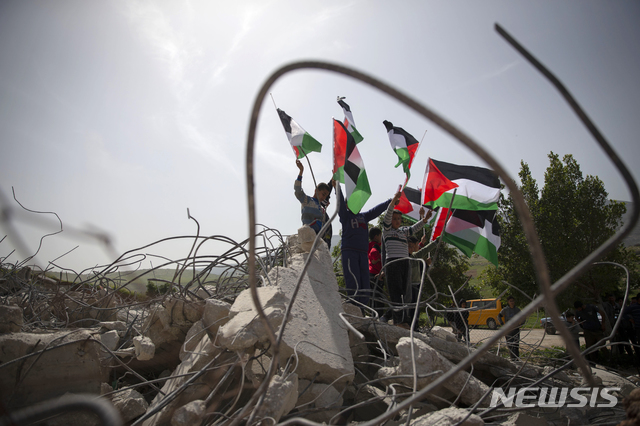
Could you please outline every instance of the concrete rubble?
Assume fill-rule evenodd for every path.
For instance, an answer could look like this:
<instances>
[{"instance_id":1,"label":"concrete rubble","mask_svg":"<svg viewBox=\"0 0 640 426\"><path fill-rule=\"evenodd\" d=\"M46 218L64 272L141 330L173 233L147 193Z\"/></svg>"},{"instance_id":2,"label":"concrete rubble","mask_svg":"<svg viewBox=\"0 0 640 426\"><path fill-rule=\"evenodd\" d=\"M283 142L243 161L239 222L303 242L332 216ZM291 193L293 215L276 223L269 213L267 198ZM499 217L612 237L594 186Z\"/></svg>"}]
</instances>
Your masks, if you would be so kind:
<instances>
[{"instance_id":1,"label":"concrete rubble","mask_svg":"<svg viewBox=\"0 0 640 426\"><path fill-rule=\"evenodd\" d=\"M223 423L241 414L255 424L263 420L275 424L297 416L317 423L338 424L365 422L384 416L412 396L415 373L419 391L477 350L462 344L446 328L434 327L426 333L413 332L374 320L353 304L343 304L328 248L322 241L310 255L315 233L304 227L288 241L286 258L261 274L256 292L264 318L259 314L251 289L239 287L232 297L214 298L218 288L207 283L192 291L169 293L143 306L123 306L122 300L102 289L89 293L80 286L69 285L65 294L59 281L37 278L53 296L22 306L21 283L38 276L29 270L1 283L0 314L0 400L7 410L14 410L69 393L89 393L109 399L127 424L158 425L193 425ZM404 424L411 415L410 425L484 425L481 410L489 406L492 386L501 386L507 378L517 378L525 384L555 370L513 362L486 351L468 369L460 371L427 396L388 418L388 424ZM556 409L552 412L528 411L509 413L490 424L521 425L545 424L552 418L555 425L588 421L592 413L585 409ZM637 384L609 372L598 369L595 373L603 386L619 386L619 398L629 397ZM38 315L40 321L56 324L67 310L65 328L59 331L27 329L23 317ZM574 372L560 372L547 382L551 385L578 387L583 379Z\"/></svg>"},{"instance_id":2,"label":"concrete rubble","mask_svg":"<svg viewBox=\"0 0 640 426\"><path fill-rule=\"evenodd\" d=\"M140 416L145 413L149 406L143 395L133 389L128 389L117 393L111 399L114 406L120 413L123 421L128 422Z\"/></svg>"},{"instance_id":3,"label":"concrete rubble","mask_svg":"<svg viewBox=\"0 0 640 426\"><path fill-rule=\"evenodd\" d=\"M432 382L440 374L430 374L436 372L445 372L455 368L453 364L437 351L422 341L403 337L396 346L399 358L399 365L395 367L383 367L379 369L378 376L383 379L383 383L388 385L399 382L404 384L408 387L412 387L413 377L413 362L418 376L417 384L419 390ZM477 403L481 407L488 407L489 401L487 397L489 393L489 387L465 371L460 371L444 384L444 388L448 390L454 395L459 395L461 403L471 406ZM398 380L398 376L406 377Z\"/></svg>"}]
</instances>

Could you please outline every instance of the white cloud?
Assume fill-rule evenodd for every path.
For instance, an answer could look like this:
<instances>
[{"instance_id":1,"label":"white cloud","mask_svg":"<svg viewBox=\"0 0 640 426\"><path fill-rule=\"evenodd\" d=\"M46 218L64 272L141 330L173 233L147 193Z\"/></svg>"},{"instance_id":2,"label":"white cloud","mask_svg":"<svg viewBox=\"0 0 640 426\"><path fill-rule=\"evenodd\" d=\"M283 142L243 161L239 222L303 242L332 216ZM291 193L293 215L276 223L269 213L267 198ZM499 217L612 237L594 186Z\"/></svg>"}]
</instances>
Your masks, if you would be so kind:
<instances>
[{"instance_id":1,"label":"white cloud","mask_svg":"<svg viewBox=\"0 0 640 426\"><path fill-rule=\"evenodd\" d=\"M195 33L196 16L191 8L187 8L186 12L163 10L156 3L145 1L129 2L129 18L144 40L151 48L159 60L169 82L169 88L176 99L174 117L176 125L189 148L218 166L223 165L229 168L233 173L238 174L230 160L224 153L218 140L208 139L205 135L209 132L203 126L199 116L194 110L204 96L201 81L201 60L204 49L197 40ZM224 81L223 75L229 63L224 61L215 65L212 79L220 82ZM178 26L178 18L184 18L188 23L182 31ZM179 16L175 15L182 12Z\"/></svg>"},{"instance_id":2,"label":"white cloud","mask_svg":"<svg viewBox=\"0 0 640 426\"><path fill-rule=\"evenodd\" d=\"M180 128L182 132L188 139L191 144L191 148L197 152L201 156L208 159L217 166L226 169L231 172L237 177L241 174L234 165L237 161L233 161L226 155L224 153L219 146L222 145L220 142L204 135L199 127L191 124L191 120L180 120Z\"/></svg>"},{"instance_id":3,"label":"white cloud","mask_svg":"<svg viewBox=\"0 0 640 426\"><path fill-rule=\"evenodd\" d=\"M452 87L444 93L449 93L474 86L480 83L497 77L507 72L522 62L523 61L519 59L517 59L497 69L484 74L476 78L462 83L454 87Z\"/></svg>"},{"instance_id":4,"label":"white cloud","mask_svg":"<svg viewBox=\"0 0 640 426\"><path fill-rule=\"evenodd\" d=\"M116 158L106 147L105 141L101 135L94 132L83 134L83 142L82 146L86 163L87 169L99 171L98 173L107 175L118 179L118 181L134 181L145 175L143 166L129 162L122 158Z\"/></svg>"}]
</instances>

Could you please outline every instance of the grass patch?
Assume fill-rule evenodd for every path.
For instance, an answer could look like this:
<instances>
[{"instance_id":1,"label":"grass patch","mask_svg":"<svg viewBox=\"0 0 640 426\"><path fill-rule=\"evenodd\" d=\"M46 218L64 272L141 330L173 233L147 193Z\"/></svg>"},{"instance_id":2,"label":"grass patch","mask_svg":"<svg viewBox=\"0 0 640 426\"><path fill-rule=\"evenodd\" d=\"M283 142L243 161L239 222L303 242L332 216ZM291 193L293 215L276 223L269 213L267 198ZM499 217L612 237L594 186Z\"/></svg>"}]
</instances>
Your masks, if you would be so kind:
<instances>
[{"instance_id":1,"label":"grass patch","mask_svg":"<svg viewBox=\"0 0 640 426\"><path fill-rule=\"evenodd\" d=\"M468 260L470 266L465 275L470 276L470 285L476 287L480 291L482 298L492 298L496 296L494 293L492 288L488 286L484 286L482 282L479 277L484 270L492 265L489 261L475 254Z\"/></svg>"},{"instance_id":2,"label":"grass patch","mask_svg":"<svg viewBox=\"0 0 640 426\"><path fill-rule=\"evenodd\" d=\"M533 312L527 319L523 327L521 328L530 328L541 329L540 318L541 320L542 316L536 312Z\"/></svg>"}]
</instances>

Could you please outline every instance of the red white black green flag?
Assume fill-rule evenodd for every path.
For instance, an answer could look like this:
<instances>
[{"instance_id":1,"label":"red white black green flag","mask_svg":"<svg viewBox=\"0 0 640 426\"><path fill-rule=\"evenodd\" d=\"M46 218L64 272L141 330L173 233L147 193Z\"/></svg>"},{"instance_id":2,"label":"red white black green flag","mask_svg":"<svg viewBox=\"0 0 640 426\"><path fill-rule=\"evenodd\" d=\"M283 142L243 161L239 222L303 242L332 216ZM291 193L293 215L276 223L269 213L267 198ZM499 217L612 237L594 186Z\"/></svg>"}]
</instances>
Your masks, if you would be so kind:
<instances>
[{"instance_id":1,"label":"red white black green flag","mask_svg":"<svg viewBox=\"0 0 640 426\"><path fill-rule=\"evenodd\" d=\"M455 209L451 215L448 208L441 208L438 214L432 235L431 240L441 236L442 240L455 246L470 258L474 252L497 266L498 262L497 251L501 245L500 230L496 210L480 210L476 211ZM445 232L441 231L446 220L446 227Z\"/></svg>"},{"instance_id":2,"label":"red white black green flag","mask_svg":"<svg viewBox=\"0 0 640 426\"><path fill-rule=\"evenodd\" d=\"M449 208L453 197L452 209L475 210L497 210L497 204L500 194L500 182L498 177L492 170L474 166L462 166L435 160L429 158L423 182L422 197L422 204L433 207L439 206ZM457 190L454 198L453 196L454 190Z\"/></svg>"},{"instance_id":3,"label":"red white black green flag","mask_svg":"<svg viewBox=\"0 0 640 426\"><path fill-rule=\"evenodd\" d=\"M363 139L363 138L356 128L355 121L354 121L352 113L348 104L341 99L343 98L338 98L338 104L342 107L344 114L344 119L343 123L347 129L347 130L353 137L356 144L360 143Z\"/></svg>"},{"instance_id":4,"label":"red white black green flag","mask_svg":"<svg viewBox=\"0 0 640 426\"><path fill-rule=\"evenodd\" d=\"M305 157L309 152L321 152L322 145L310 135L296 122L282 110L278 108L277 111L283 125L285 132L294 151L298 159Z\"/></svg>"},{"instance_id":5,"label":"red white black green flag","mask_svg":"<svg viewBox=\"0 0 640 426\"><path fill-rule=\"evenodd\" d=\"M419 142L410 134L401 127L396 127L390 122L386 120L382 122L387 130L391 146L398 157L398 163L394 166L397 168L401 164L406 175L405 186L410 176L410 169L417 150L419 146Z\"/></svg>"},{"instance_id":6,"label":"red white black green flag","mask_svg":"<svg viewBox=\"0 0 640 426\"><path fill-rule=\"evenodd\" d=\"M394 208L402 212L405 217L412 221L416 222L420 219L419 215L419 211L421 207L420 202L421 194L419 190L407 187L402 190L401 196L398 203Z\"/></svg>"},{"instance_id":7,"label":"red white black green flag","mask_svg":"<svg viewBox=\"0 0 640 426\"><path fill-rule=\"evenodd\" d=\"M358 214L372 193L371 191L363 162L358 150L353 136L348 131L344 124L334 119L334 176L340 177L339 168L340 161L343 165L342 181L345 185L347 207L354 213ZM340 150L336 150L337 146ZM344 151L341 150L344 146Z\"/></svg>"}]
</instances>

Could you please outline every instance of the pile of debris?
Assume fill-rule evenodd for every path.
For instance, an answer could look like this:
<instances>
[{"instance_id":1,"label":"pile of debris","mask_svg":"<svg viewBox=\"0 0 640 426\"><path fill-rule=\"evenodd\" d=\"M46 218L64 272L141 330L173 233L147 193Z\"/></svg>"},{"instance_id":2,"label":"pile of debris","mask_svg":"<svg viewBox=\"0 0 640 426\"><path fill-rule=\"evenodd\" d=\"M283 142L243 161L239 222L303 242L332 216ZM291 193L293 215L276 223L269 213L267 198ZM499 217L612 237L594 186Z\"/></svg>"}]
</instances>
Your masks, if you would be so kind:
<instances>
[{"instance_id":1,"label":"pile of debris","mask_svg":"<svg viewBox=\"0 0 640 426\"><path fill-rule=\"evenodd\" d=\"M493 388L526 386L553 370L517 363L485 351L466 371L456 365L476 350L461 343L448 331L437 326L426 333L413 332L364 317L359 307L343 302L332 267L332 260L325 243L308 252L315 234L308 228L301 228L299 235L288 238L286 261L263 274L259 288L242 290L232 301L213 298L204 289L170 294L144 304L124 303L115 292L67 287L41 276L31 277L29 271L0 278L3 294L0 303L0 400L6 413L70 393L98 394L112 403L127 425L274 424L295 418L330 424L375 421L408 422L414 425L445 424L479 425L486 424L588 424L603 414L603 408L533 407L519 410L491 408ZM618 376L596 372L603 386L616 386L620 403L607 411L608 418L625 419L621 398L629 395L636 385ZM557 371L538 386L569 388L584 386L578 373ZM69 413L47 420L47 424L100 424L85 413ZM68 326L51 331L27 326L23 319L36 317L43 321L59 321L64 317ZM456 370L452 378L419 399L415 395L447 371ZM35 288L53 288L48 297L41 297Z\"/></svg>"}]
</instances>

